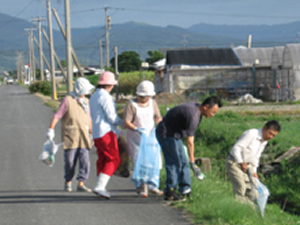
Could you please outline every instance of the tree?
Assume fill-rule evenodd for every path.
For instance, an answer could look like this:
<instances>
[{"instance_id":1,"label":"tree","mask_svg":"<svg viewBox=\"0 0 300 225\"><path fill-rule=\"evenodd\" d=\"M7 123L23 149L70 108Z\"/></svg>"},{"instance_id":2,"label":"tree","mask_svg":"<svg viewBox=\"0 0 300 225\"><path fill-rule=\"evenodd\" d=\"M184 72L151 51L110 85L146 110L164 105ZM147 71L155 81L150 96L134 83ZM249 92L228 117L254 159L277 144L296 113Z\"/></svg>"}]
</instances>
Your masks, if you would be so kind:
<instances>
[{"instance_id":1,"label":"tree","mask_svg":"<svg viewBox=\"0 0 300 225\"><path fill-rule=\"evenodd\" d=\"M63 59L63 60L60 61L60 64L61 62L62 67L67 67L67 61Z\"/></svg>"},{"instance_id":2,"label":"tree","mask_svg":"<svg viewBox=\"0 0 300 225\"><path fill-rule=\"evenodd\" d=\"M147 58L146 57L146 62L147 62L151 65L156 62L164 58L165 58L164 54L159 51L155 50L156 51L148 51L148 53L146 53L150 56Z\"/></svg>"},{"instance_id":3,"label":"tree","mask_svg":"<svg viewBox=\"0 0 300 225\"><path fill-rule=\"evenodd\" d=\"M140 55L137 52L133 51L126 51L118 55L118 68L119 72L127 72L136 71L140 69L141 63ZM115 59L114 56L110 61L110 63L114 69L115 67Z\"/></svg>"}]
</instances>

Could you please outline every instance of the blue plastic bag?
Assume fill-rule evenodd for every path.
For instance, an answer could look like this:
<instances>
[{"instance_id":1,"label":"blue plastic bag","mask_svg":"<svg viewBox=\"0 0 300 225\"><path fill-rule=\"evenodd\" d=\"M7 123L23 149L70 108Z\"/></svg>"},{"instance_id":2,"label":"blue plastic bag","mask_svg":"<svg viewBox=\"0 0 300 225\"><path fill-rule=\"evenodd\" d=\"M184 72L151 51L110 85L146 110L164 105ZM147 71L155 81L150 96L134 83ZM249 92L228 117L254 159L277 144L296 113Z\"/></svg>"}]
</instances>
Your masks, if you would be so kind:
<instances>
[{"instance_id":1,"label":"blue plastic bag","mask_svg":"<svg viewBox=\"0 0 300 225\"><path fill-rule=\"evenodd\" d=\"M141 139L140 146L133 174L131 180L135 183L136 187L140 186L143 183L147 184L151 184L157 187L159 186L159 176L160 170L159 166L160 162L160 146L156 138L155 133L155 128L150 131L149 135L148 135L144 133L142 134Z\"/></svg>"},{"instance_id":2,"label":"blue plastic bag","mask_svg":"<svg viewBox=\"0 0 300 225\"><path fill-rule=\"evenodd\" d=\"M265 185L263 184L257 179L256 182L257 189L258 195L256 201L261 213L262 217L264 216L264 212L267 202L268 198L270 194L269 191Z\"/></svg>"}]
</instances>

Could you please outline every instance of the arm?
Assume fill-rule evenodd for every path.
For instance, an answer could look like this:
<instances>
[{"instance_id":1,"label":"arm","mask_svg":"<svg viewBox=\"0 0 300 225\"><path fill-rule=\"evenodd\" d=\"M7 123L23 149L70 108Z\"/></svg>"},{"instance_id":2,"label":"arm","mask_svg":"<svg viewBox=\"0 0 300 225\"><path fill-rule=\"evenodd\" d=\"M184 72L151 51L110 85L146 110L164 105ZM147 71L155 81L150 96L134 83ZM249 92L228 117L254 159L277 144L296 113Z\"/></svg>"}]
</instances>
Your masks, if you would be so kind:
<instances>
[{"instance_id":1,"label":"arm","mask_svg":"<svg viewBox=\"0 0 300 225\"><path fill-rule=\"evenodd\" d=\"M157 104L155 100L153 100L154 114L155 124L157 125L160 121L161 123L162 117L160 111Z\"/></svg>"},{"instance_id":2,"label":"arm","mask_svg":"<svg viewBox=\"0 0 300 225\"><path fill-rule=\"evenodd\" d=\"M54 129L56 125L59 120L60 119L58 119L54 117L53 117L52 121L51 121L49 129Z\"/></svg>"},{"instance_id":3,"label":"arm","mask_svg":"<svg viewBox=\"0 0 300 225\"><path fill-rule=\"evenodd\" d=\"M124 121L122 119L121 120L117 114L113 99L112 98L110 95L108 99L105 95L103 99L102 97L99 102L102 106L105 113L105 115L109 123L113 125L118 126L118 125L122 126L124 125Z\"/></svg>"},{"instance_id":4,"label":"arm","mask_svg":"<svg viewBox=\"0 0 300 225\"><path fill-rule=\"evenodd\" d=\"M247 173L247 169L248 167L246 163L245 163L242 154L243 156L243 151L248 147L255 137L251 131L249 130L243 133L243 134L236 143L233 147L231 153L233 157L234 157L236 161L240 166L242 171L246 173Z\"/></svg>"},{"instance_id":5,"label":"arm","mask_svg":"<svg viewBox=\"0 0 300 225\"><path fill-rule=\"evenodd\" d=\"M135 107L133 107L133 106L130 102L130 100L126 105L124 109L124 124L125 128L129 129L133 131L137 128L136 127L132 122L134 121L135 113L136 115Z\"/></svg>"},{"instance_id":6,"label":"arm","mask_svg":"<svg viewBox=\"0 0 300 225\"><path fill-rule=\"evenodd\" d=\"M190 161L190 163L194 163L195 162L194 155L194 136L188 136L187 139L187 145Z\"/></svg>"}]
</instances>

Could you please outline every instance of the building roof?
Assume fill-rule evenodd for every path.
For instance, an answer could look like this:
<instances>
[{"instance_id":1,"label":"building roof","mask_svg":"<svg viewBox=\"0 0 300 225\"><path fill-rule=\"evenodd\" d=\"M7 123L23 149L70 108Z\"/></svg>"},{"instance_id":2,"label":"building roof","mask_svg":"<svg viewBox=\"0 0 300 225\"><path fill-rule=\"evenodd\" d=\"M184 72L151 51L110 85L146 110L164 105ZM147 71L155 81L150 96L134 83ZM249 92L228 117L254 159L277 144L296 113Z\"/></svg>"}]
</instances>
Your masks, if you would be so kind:
<instances>
[{"instance_id":1,"label":"building roof","mask_svg":"<svg viewBox=\"0 0 300 225\"><path fill-rule=\"evenodd\" d=\"M248 48L243 46L239 46L234 48L235 53L237 54L243 65L244 66L254 66L252 65L257 64L260 66L271 66L272 54L272 53L274 49L273 47L261 48Z\"/></svg>"},{"instance_id":2,"label":"building roof","mask_svg":"<svg viewBox=\"0 0 300 225\"><path fill-rule=\"evenodd\" d=\"M184 49L168 50L166 54L166 64L170 66L173 65L185 65L206 66L240 66L241 62L235 53L231 48L215 48L217 49L209 48L200 48L196 49L195 48L191 49Z\"/></svg>"},{"instance_id":3,"label":"building roof","mask_svg":"<svg viewBox=\"0 0 300 225\"><path fill-rule=\"evenodd\" d=\"M284 49L283 54L282 60L283 62L283 68L290 69L300 69L300 44L287 44Z\"/></svg>"},{"instance_id":4,"label":"building roof","mask_svg":"<svg viewBox=\"0 0 300 225\"><path fill-rule=\"evenodd\" d=\"M272 54L272 61L271 63L272 69L278 69L279 66L282 66L282 60L284 48L284 46L278 46L274 47Z\"/></svg>"}]
</instances>

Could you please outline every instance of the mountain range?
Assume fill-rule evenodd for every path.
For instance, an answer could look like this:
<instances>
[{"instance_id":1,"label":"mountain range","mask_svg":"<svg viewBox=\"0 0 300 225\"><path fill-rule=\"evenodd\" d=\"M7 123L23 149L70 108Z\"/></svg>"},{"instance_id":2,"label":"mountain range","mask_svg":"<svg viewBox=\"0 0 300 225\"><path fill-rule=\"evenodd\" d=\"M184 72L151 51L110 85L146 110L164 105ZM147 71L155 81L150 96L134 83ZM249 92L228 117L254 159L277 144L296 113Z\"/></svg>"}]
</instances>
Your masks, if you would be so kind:
<instances>
[{"instance_id":1,"label":"mountain range","mask_svg":"<svg viewBox=\"0 0 300 225\"><path fill-rule=\"evenodd\" d=\"M109 30L110 52L110 58L113 58L113 47L117 45L119 54L125 51L136 51L140 56L141 60L145 60L148 51L182 47L204 47L219 48L237 46L242 45L246 46L248 35L252 34L252 47L260 47L283 46L288 43L294 43L299 42L300 28L300 21L291 23L275 25L215 25L200 23L187 28L172 26L161 27L137 22L129 22L121 24L113 24ZM28 63L28 35L25 29L32 27L36 29L37 25L21 19L11 17L5 14L0 13L0 52L0 72L4 70L16 70L16 57L18 52L23 53L23 59L24 63ZM101 38L103 46L105 43L105 30L104 26L99 26L95 27L81 28L72 29L72 44L75 52L81 64L86 65L100 65L99 48L99 41ZM65 59L65 42L59 30L53 30L54 44L55 51L60 59ZM46 57L49 57L49 49L45 39L43 39L43 50ZM36 45L35 47L35 57L39 57ZM38 40L38 33L35 29L34 35ZM48 33L47 26L42 28ZM103 47L103 53L105 53L105 46Z\"/></svg>"}]
</instances>

